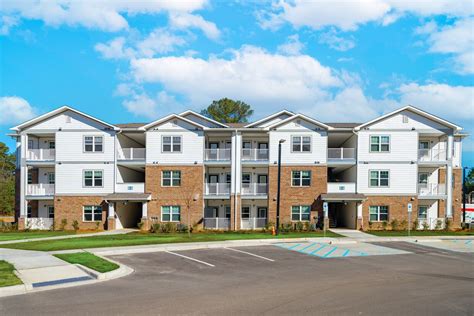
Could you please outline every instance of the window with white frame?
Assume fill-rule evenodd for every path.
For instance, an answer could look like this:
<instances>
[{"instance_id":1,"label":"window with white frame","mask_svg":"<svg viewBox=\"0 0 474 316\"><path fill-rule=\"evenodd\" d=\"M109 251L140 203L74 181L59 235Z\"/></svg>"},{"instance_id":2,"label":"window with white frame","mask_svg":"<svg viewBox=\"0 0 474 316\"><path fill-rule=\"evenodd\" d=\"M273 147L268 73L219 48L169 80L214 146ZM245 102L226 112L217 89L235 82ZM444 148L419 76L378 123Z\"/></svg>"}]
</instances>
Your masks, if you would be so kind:
<instances>
[{"instance_id":1,"label":"window with white frame","mask_svg":"<svg viewBox=\"0 0 474 316\"><path fill-rule=\"evenodd\" d=\"M292 212L291 217L292 221L310 221L310 218L311 206L305 205L299 205L297 206L292 206Z\"/></svg>"},{"instance_id":2,"label":"window with white frame","mask_svg":"<svg viewBox=\"0 0 474 316\"><path fill-rule=\"evenodd\" d=\"M225 206L225 218L230 219L231 217L231 207L229 206Z\"/></svg>"},{"instance_id":3,"label":"window with white frame","mask_svg":"<svg viewBox=\"0 0 474 316\"><path fill-rule=\"evenodd\" d=\"M181 141L182 143L182 137L180 136L163 136L162 139L162 152L181 152L182 146Z\"/></svg>"},{"instance_id":4,"label":"window with white frame","mask_svg":"<svg viewBox=\"0 0 474 316\"><path fill-rule=\"evenodd\" d=\"M55 141L49 141L48 145L49 149L55 149Z\"/></svg>"},{"instance_id":5,"label":"window with white frame","mask_svg":"<svg viewBox=\"0 0 474 316\"><path fill-rule=\"evenodd\" d=\"M162 171L162 186L169 186L173 187L182 185L181 184L181 171L173 170L175 171L169 170L166 170Z\"/></svg>"},{"instance_id":6,"label":"window with white frame","mask_svg":"<svg viewBox=\"0 0 474 316\"><path fill-rule=\"evenodd\" d=\"M311 184L311 171L305 170L301 170L303 171L292 171L292 186L310 186Z\"/></svg>"},{"instance_id":7,"label":"window with white frame","mask_svg":"<svg viewBox=\"0 0 474 316\"><path fill-rule=\"evenodd\" d=\"M292 152L311 152L311 137L309 136L292 136Z\"/></svg>"},{"instance_id":8,"label":"window with white frame","mask_svg":"<svg viewBox=\"0 0 474 316\"><path fill-rule=\"evenodd\" d=\"M428 186L428 180L429 174L427 173L419 173L418 178L418 184L420 188L427 188Z\"/></svg>"},{"instance_id":9,"label":"window with white frame","mask_svg":"<svg viewBox=\"0 0 474 316\"><path fill-rule=\"evenodd\" d=\"M50 205L48 206L47 207L47 212L48 218L54 218L54 206Z\"/></svg>"},{"instance_id":10,"label":"window with white frame","mask_svg":"<svg viewBox=\"0 0 474 316\"><path fill-rule=\"evenodd\" d=\"M180 206L162 206L161 209L161 221L164 222L179 222L180 220Z\"/></svg>"},{"instance_id":11,"label":"window with white frame","mask_svg":"<svg viewBox=\"0 0 474 316\"><path fill-rule=\"evenodd\" d=\"M422 219L421 220L427 219L428 207L429 206L419 205L418 208L418 219Z\"/></svg>"},{"instance_id":12,"label":"window with white frame","mask_svg":"<svg viewBox=\"0 0 474 316\"><path fill-rule=\"evenodd\" d=\"M370 177L369 181L370 187L388 187L389 185L389 171L387 170L370 170L369 173Z\"/></svg>"},{"instance_id":13,"label":"window with white frame","mask_svg":"<svg viewBox=\"0 0 474 316\"><path fill-rule=\"evenodd\" d=\"M48 184L55 184L55 174L54 172L50 172L48 173L47 174L47 178Z\"/></svg>"},{"instance_id":14,"label":"window with white frame","mask_svg":"<svg viewBox=\"0 0 474 316\"><path fill-rule=\"evenodd\" d=\"M84 170L84 187L102 187L103 185L103 171L101 170Z\"/></svg>"},{"instance_id":15,"label":"window with white frame","mask_svg":"<svg viewBox=\"0 0 474 316\"><path fill-rule=\"evenodd\" d=\"M29 171L27 173L27 184L32 184L33 182L32 177L32 173L33 172Z\"/></svg>"},{"instance_id":16,"label":"window with white frame","mask_svg":"<svg viewBox=\"0 0 474 316\"><path fill-rule=\"evenodd\" d=\"M32 207L33 206L29 205L27 207L27 218L31 218L32 216Z\"/></svg>"},{"instance_id":17,"label":"window with white frame","mask_svg":"<svg viewBox=\"0 0 474 316\"><path fill-rule=\"evenodd\" d=\"M83 207L83 221L85 222L89 222L102 221L102 207L100 206L89 205Z\"/></svg>"},{"instance_id":18,"label":"window with white frame","mask_svg":"<svg viewBox=\"0 0 474 316\"><path fill-rule=\"evenodd\" d=\"M389 221L388 220L389 212L388 207L389 206L370 206L369 209L369 220L373 222Z\"/></svg>"},{"instance_id":19,"label":"window with white frame","mask_svg":"<svg viewBox=\"0 0 474 316\"><path fill-rule=\"evenodd\" d=\"M103 152L103 137L101 136L84 136L84 152Z\"/></svg>"},{"instance_id":20,"label":"window with white frame","mask_svg":"<svg viewBox=\"0 0 474 316\"><path fill-rule=\"evenodd\" d=\"M250 217L250 207L246 206L243 206L242 209L242 219L249 219Z\"/></svg>"},{"instance_id":21,"label":"window with white frame","mask_svg":"<svg viewBox=\"0 0 474 316\"><path fill-rule=\"evenodd\" d=\"M249 173L242 173L242 187L247 188L251 187L250 186L251 180L251 174Z\"/></svg>"},{"instance_id":22,"label":"window with white frame","mask_svg":"<svg viewBox=\"0 0 474 316\"><path fill-rule=\"evenodd\" d=\"M390 150L390 136L389 136L374 135L370 136L370 152L389 152Z\"/></svg>"}]
</instances>

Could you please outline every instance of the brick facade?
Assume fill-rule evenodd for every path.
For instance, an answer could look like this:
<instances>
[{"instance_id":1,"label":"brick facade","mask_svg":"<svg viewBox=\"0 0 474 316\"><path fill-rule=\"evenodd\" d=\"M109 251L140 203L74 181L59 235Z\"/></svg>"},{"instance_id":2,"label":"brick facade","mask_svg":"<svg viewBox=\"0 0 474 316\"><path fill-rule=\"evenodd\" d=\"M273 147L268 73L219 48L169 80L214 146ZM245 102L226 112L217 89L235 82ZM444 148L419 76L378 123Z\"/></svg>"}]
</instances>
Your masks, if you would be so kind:
<instances>
[{"instance_id":1,"label":"brick facade","mask_svg":"<svg viewBox=\"0 0 474 316\"><path fill-rule=\"evenodd\" d=\"M408 203L412 203L412 208L411 221L413 222L417 217L418 201L415 196L367 196L367 200L363 204L363 230L376 229L382 229L383 227L382 222L372 222L372 225L369 225L369 206L388 206L389 210L388 223L395 219L398 220L399 223L404 220L408 222L408 215L407 208Z\"/></svg>"},{"instance_id":2,"label":"brick facade","mask_svg":"<svg viewBox=\"0 0 474 316\"><path fill-rule=\"evenodd\" d=\"M61 227L61 223L63 219L67 220L66 230L70 230L73 229L72 224L74 220L78 221L80 230L95 230L97 226L96 222L83 222L83 207L89 205L97 206L98 205L102 206L102 219L99 225L98 229L101 230L107 229L107 216L108 206L103 197L99 196L56 196L54 200L55 217L54 221L55 229L59 229Z\"/></svg>"},{"instance_id":3,"label":"brick facade","mask_svg":"<svg viewBox=\"0 0 474 316\"><path fill-rule=\"evenodd\" d=\"M148 219L159 222L161 222L161 206L180 206L181 210L181 223L188 224L188 207L187 203L190 203L190 221L192 226L202 224L204 205L203 195L204 169L203 165L189 166L173 166L147 165L145 172L146 181L145 182L145 192L151 194L151 200L148 204ZM162 187L162 170L173 170L181 171L181 185L178 187ZM197 196L197 201L192 200Z\"/></svg>"},{"instance_id":4,"label":"brick facade","mask_svg":"<svg viewBox=\"0 0 474 316\"><path fill-rule=\"evenodd\" d=\"M291 223L291 208L295 205L311 205L311 221L314 222L314 217L318 217L322 212L322 203L320 195L327 192L327 166L281 166L281 182L280 205L280 223ZM274 223L276 222L276 218L278 171L278 166L269 166L269 181L268 208L268 220ZM292 187L291 178L292 171L299 171L302 170L311 170L311 186L307 187Z\"/></svg>"}]
</instances>

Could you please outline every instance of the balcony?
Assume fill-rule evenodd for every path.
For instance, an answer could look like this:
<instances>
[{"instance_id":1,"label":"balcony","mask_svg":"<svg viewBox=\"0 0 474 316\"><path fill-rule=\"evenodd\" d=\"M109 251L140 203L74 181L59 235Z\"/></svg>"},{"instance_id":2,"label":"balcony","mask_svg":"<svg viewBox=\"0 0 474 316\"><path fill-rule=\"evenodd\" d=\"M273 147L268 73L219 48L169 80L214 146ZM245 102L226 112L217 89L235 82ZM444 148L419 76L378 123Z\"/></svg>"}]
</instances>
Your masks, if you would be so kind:
<instances>
[{"instance_id":1,"label":"balcony","mask_svg":"<svg viewBox=\"0 0 474 316\"><path fill-rule=\"evenodd\" d=\"M144 193L145 191L145 183L141 183L137 182L135 183L129 182L127 183L117 183L115 187L115 191L118 193Z\"/></svg>"},{"instance_id":2,"label":"balcony","mask_svg":"<svg viewBox=\"0 0 474 316\"><path fill-rule=\"evenodd\" d=\"M231 158L231 149L205 149L205 155L204 157L205 161L221 161L230 162Z\"/></svg>"},{"instance_id":3,"label":"balcony","mask_svg":"<svg viewBox=\"0 0 474 316\"><path fill-rule=\"evenodd\" d=\"M418 161L421 163L428 163L433 162L438 163L442 163L446 162L447 159L446 150L425 149L419 149L418 152Z\"/></svg>"},{"instance_id":4,"label":"balcony","mask_svg":"<svg viewBox=\"0 0 474 316\"><path fill-rule=\"evenodd\" d=\"M264 197L268 196L267 195L268 189L268 184L264 183L243 183L241 188L241 192L242 196Z\"/></svg>"},{"instance_id":5,"label":"balcony","mask_svg":"<svg viewBox=\"0 0 474 316\"><path fill-rule=\"evenodd\" d=\"M54 161L55 159L55 149L28 149L27 151L27 155L26 160L35 161Z\"/></svg>"},{"instance_id":6,"label":"balcony","mask_svg":"<svg viewBox=\"0 0 474 316\"><path fill-rule=\"evenodd\" d=\"M267 222L267 218L263 218L251 217L249 218L242 218L241 221L241 228L244 229L252 229L250 230L257 229L262 229L266 227Z\"/></svg>"},{"instance_id":7,"label":"balcony","mask_svg":"<svg viewBox=\"0 0 474 316\"><path fill-rule=\"evenodd\" d=\"M229 196L230 194L230 184L228 183L206 183L205 186L205 195L208 196Z\"/></svg>"},{"instance_id":8,"label":"balcony","mask_svg":"<svg viewBox=\"0 0 474 316\"><path fill-rule=\"evenodd\" d=\"M355 162L356 156L356 152L355 148L328 148L328 160L332 162Z\"/></svg>"},{"instance_id":9,"label":"balcony","mask_svg":"<svg viewBox=\"0 0 474 316\"><path fill-rule=\"evenodd\" d=\"M242 148L242 161L263 162L265 162L269 160L269 150L267 149L248 149L244 148L243 150Z\"/></svg>"},{"instance_id":10,"label":"balcony","mask_svg":"<svg viewBox=\"0 0 474 316\"><path fill-rule=\"evenodd\" d=\"M356 186L355 182L330 182L328 183L327 184L327 192L330 193L356 193Z\"/></svg>"},{"instance_id":11,"label":"balcony","mask_svg":"<svg viewBox=\"0 0 474 316\"><path fill-rule=\"evenodd\" d=\"M144 161L146 156L146 148L121 148L117 150L117 158L118 160L129 161Z\"/></svg>"},{"instance_id":12,"label":"balcony","mask_svg":"<svg viewBox=\"0 0 474 316\"><path fill-rule=\"evenodd\" d=\"M228 218L216 217L213 217L209 218L205 218L203 219L203 223L204 229L213 229L217 230L222 229L230 229L230 219Z\"/></svg>"},{"instance_id":13,"label":"balcony","mask_svg":"<svg viewBox=\"0 0 474 316\"><path fill-rule=\"evenodd\" d=\"M435 184L431 183L425 184L426 183L422 184L418 184L418 193L420 198L427 197L439 196L443 196L446 195L446 185L444 184Z\"/></svg>"},{"instance_id":14,"label":"balcony","mask_svg":"<svg viewBox=\"0 0 474 316\"><path fill-rule=\"evenodd\" d=\"M41 183L39 184L28 184L27 186L27 190L26 194L27 196L46 197L50 197L54 196L55 190L55 185L53 184L45 184Z\"/></svg>"}]
</instances>

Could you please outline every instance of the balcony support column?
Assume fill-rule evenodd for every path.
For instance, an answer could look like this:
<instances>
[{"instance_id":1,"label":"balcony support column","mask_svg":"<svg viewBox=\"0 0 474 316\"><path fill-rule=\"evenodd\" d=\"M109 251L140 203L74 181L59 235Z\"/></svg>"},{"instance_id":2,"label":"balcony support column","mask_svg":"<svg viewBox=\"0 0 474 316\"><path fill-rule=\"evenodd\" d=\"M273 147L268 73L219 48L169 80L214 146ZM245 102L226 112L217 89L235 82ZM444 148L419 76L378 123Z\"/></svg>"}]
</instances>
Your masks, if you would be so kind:
<instances>
[{"instance_id":1,"label":"balcony support column","mask_svg":"<svg viewBox=\"0 0 474 316\"><path fill-rule=\"evenodd\" d=\"M452 212L453 192L453 173L452 166L453 162L452 160L453 152L454 138L452 133L448 134L447 151L447 155L446 178L446 193L447 197L446 202L446 218L452 219L453 216Z\"/></svg>"},{"instance_id":2,"label":"balcony support column","mask_svg":"<svg viewBox=\"0 0 474 316\"><path fill-rule=\"evenodd\" d=\"M26 218L27 214L27 202L25 197L26 195L26 188L28 181L27 182L28 176L28 170L25 159L22 157L27 157L28 143L28 135L23 133L20 137L20 147L19 149L21 153L19 156L20 160L19 162L20 182L20 218Z\"/></svg>"}]
</instances>

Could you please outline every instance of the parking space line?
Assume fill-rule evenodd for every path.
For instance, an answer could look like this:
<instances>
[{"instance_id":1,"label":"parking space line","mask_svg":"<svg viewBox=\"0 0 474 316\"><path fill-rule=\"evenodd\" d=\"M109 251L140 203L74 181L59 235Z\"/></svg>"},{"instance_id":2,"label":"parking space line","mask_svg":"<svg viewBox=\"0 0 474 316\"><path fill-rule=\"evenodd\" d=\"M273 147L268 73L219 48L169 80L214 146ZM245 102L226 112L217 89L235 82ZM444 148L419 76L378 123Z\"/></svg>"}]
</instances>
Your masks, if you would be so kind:
<instances>
[{"instance_id":1,"label":"parking space line","mask_svg":"<svg viewBox=\"0 0 474 316\"><path fill-rule=\"evenodd\" d=\"M236 249L232 248L225 247L225 249L226 249L242 253L248 254L248 255L263 259L271 262L274 262L275 260L265 257L252 253Z\"/></svg>"},{"instance_id":2,"label":"parking space line","mask_svg":"<svg viewBox=\"0 0 474 316\"><path fill-rule=\"evenodd\" d=\"M350 250L348 248L343 254L342 256L345 257L349 254Z\"/></svg>"},{"instance_id":3,"label":"parking space line","mask_svg":"<svg viewBox=\"0 0 474 316\"><path fill-rule=\"evenodd\" d=\"M174 252L168 251L164 251L167 253L174 255L190 260L206 265L211 267L215 267L215 265L202 261L197 259L180 254Z\"/></svg>"}]
</instances>

